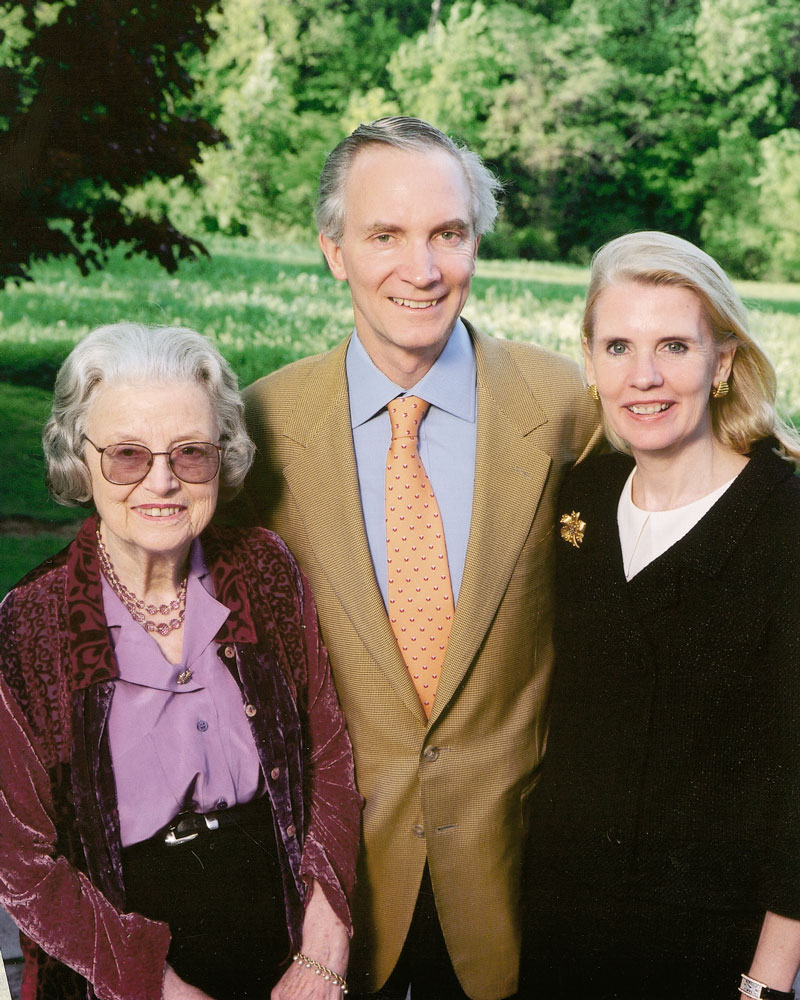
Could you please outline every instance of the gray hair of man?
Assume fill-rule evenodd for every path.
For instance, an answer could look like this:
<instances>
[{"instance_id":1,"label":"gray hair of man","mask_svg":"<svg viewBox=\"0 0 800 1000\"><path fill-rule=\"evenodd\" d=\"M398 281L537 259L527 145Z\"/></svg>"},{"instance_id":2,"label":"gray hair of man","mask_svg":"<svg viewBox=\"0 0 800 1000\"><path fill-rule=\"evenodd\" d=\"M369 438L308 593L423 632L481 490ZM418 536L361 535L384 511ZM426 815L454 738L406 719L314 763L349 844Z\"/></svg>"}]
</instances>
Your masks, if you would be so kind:
<instances>
[{"instance_id":1,"label":"gray hair of man","mask_svg":"<svg viewBox=\"0 0 800 1000\"><path fill-rule=\"evenodd\" d=\"M403 150L427 152L438 149L446 151L458 161L465 175L471 194L471 222L474 236L480 236L493 228L498 213L497 196L502 189L501 183L485 165L481 157L422 119L410 117L385 117L368 124L362 124L336 146L327 158L321 174L315 212L318 230L341 246L345 225L345 189L350 168L359 152L367 146L382 144Z\"/></svg>"},{"instance_id":2,"label":"gray hair of man","mask_svg":"<svg viewBox=\"0 0 800 1000\"><path fill-rule=\"evenodd\" d=\"M126 386L185 383L198 384L206 391L218 423L221 445L220 500L228 500L238 492L253 460L255 448L245 429L243 407L235 375L219 352L207 338L189 329L174 327L149 327L137 324L121 323L97 328L79 342L64 361L56 377L51 414L44 428L42 440L46 463L46 486L55 501L64 505L88 505L92 497L90 473L84 460L86 416L95 393L102 387L112 385Z\"/></svg>"}]
</instances>

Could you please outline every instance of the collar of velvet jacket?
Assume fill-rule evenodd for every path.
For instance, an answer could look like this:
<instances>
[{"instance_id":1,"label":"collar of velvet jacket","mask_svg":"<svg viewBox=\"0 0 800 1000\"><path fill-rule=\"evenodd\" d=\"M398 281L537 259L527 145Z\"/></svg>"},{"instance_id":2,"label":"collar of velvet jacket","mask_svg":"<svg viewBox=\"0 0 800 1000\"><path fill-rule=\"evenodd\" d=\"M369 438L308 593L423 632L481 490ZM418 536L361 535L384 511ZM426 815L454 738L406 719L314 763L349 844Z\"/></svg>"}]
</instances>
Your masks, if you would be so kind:
<instances>
[{"instance_id":1,"label":"collar of velvet jacket","mask_svg":"<svg viewBox=\"0 0 800 1000\"><path fill-rule=\"evenodd\" d=\"M103 606L101 581L96 538L97 515L92 515L83 524L68 551L67 560L66 603L69 661L74 687L79 689L119 676L109 639ZM230 528L227 545L223 543L214 527L210 526L201 537L204 554L211 571L217 599L229 609L230 615L214 639L219 643L256 643L256 634L246 587L240 569L230 558Z\"/></svg>"}]
</instances>

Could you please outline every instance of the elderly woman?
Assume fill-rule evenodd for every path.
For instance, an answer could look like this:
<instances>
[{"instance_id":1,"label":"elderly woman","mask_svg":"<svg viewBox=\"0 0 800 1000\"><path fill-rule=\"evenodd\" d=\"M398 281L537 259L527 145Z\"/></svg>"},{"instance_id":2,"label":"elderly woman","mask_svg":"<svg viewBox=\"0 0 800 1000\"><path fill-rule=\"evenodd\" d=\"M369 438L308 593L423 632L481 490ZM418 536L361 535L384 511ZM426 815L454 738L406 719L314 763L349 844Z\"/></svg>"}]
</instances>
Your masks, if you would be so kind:
<instances>
[{"instance_id":1,"label":"elderly woman","mask_svg":"<svg viewBox=\"0 0 800 1000\"><path fill-rule=\"evenodd\" d=\"M244 429L235 377L208 340L190 331L121 325L97 329L76 346L58 373L52 415L44 431L49 490L60 503L89 503L96 508L69 547L31 572L0 606L0 900L24 932L25 1000L66 1000L81 997L121 1000L272 998L332 999L344 993L350 924L347 898L354 881L360 802L354 786L351 751L306 582L282 541L267 531L210 528L217 501L237 492L254 451Z\"/></svg>"},{"instance_id":2,"label":"elderly woman","mask_svg":"<svg viewBox=\"0 0 800 1000\"><path fill-rule=\"evenodd\" d=\"M793 475L800 456L799 437L776 417L774 370L747 331L746 312L725 273L710 257L686 241L661 233L637 233L608 243L594 260L582 327L589 390L600 402L609 440L621 453L594 458L577 467L562 489L557 575L556 670L547 754L533 798L526 881L528 922L523 947L523 998L732 998L737 996L787 998L800 957L800 828L800 480Z\"/></svg>"}]
</instances>

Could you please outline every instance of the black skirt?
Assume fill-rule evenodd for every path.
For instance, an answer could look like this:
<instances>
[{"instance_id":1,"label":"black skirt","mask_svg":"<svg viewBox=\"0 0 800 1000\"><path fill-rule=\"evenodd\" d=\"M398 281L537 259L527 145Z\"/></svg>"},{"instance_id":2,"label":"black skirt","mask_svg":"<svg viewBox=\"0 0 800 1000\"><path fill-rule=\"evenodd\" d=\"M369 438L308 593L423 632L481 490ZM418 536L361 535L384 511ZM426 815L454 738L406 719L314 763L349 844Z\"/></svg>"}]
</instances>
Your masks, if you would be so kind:
<instances>
[{"instance_id":1,"label":"black skirt","mask_svg":"<svg viewBox=\"0 0 800 1000\"><path fill-rule=\"evenodd\" d=\"M521 959L520 1000L572 1000L585 997L594 1000L670 1000L677 996L690 1000L739 1000L739 976L748 969L757 943L764 912L673 907L653 899L648 901L613 898L598 899L589 887L582 893L571 891L566 880L556 897L529 889Z\"/></svg>"}]
</instances>

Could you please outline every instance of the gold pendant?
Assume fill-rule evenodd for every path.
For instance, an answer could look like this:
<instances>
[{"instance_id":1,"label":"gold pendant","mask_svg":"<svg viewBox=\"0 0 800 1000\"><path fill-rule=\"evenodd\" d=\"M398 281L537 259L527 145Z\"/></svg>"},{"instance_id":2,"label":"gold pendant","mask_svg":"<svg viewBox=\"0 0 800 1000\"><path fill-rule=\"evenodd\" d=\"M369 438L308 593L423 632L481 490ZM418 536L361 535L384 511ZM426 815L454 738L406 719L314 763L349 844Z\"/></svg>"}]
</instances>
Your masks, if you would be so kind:
<instances>
[{"instance_id":1,"label":"gold pendant","mask_svg":"<svg viewBox=\"0 0 800 1000\"><path fill-rule=\"evenodd\" d=\"M584 532L586 527L586 523L580 519L580 512L573 511L569 514L565 514L561 516L560 521L561 527L560 532L563 539L578 549L584 538Z\"/></svg>"}]
</instances>

